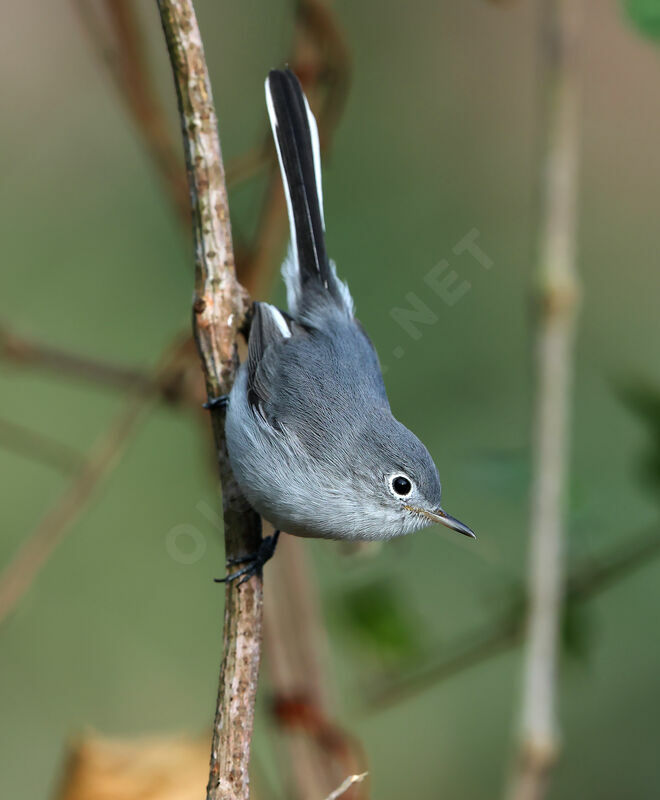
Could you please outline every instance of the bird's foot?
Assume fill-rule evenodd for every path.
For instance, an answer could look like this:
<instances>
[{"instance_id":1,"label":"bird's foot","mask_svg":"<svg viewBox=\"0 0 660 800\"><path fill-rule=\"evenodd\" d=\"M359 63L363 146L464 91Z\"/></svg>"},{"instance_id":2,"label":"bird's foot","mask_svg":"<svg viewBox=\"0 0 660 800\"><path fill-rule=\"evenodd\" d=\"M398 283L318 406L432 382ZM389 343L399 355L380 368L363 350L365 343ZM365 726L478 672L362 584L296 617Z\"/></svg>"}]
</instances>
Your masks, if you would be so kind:
<instances>
[{"instance_id":1,"label":"bird's foot","mask_svg":"<svg viewBox=\"0 0 660 800\"><path fill-rule=\"evenodd\" d=\"M228 583L240 578L237 585L241 585L255 575L261 575L264 564L271 559L275 551L280 531L276 531L271 535L263 538L256 553L244 557L232 558L227 559L226 563L227 567L242 564L246 564L242 568L222 579L214 579L219 583L226 582Z\"/></svg>"},{"instance_id":2,"label":"bird's foot","mask_svg":"<svg viewBox=\"0 0 660 800\"><path fill-rule=\"evenodd\" d=\"M229 403L229 395L225 394L217 397L213 397L208 399L202 406L204 409L211 410L218 408L226 409Z\"/></svg>"}]
</instances>

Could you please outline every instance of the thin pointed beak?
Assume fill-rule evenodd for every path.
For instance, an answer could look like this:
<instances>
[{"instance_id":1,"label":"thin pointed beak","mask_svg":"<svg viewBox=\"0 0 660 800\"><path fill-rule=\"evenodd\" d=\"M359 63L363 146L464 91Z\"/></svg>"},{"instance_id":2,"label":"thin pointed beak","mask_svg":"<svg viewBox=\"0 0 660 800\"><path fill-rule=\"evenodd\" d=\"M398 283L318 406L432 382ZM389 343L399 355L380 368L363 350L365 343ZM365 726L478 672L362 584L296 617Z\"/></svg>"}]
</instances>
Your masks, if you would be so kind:
<instances>
[{"instance_id":1,"label":"thin pointed beak","mask_svg":"<svg viewBox=\"0 0 660 800\"><path fill-rule=\"evenodd\" d=\"M437 522L455 531L476 540L476 534L466 525L455 518L449 515L439 507L431 514L428 515Z\"/></svg>"}]
</instances>

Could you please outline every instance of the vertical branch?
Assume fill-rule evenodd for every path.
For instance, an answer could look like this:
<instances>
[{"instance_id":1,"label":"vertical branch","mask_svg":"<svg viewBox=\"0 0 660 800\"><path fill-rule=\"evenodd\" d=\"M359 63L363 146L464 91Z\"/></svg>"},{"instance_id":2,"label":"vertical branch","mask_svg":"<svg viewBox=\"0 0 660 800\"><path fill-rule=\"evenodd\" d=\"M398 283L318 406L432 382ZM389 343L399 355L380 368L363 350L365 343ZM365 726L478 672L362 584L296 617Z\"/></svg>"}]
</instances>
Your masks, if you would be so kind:
<instances>
[{"instance_id":1,"label":"vertical branch","mask_svg":"<svg viewBox=\"0 0 660 800\"><path fill-rule=\"evenodd\" d=\"M523 691L520 751L510 795L513 800L538 800L545 795L550 771L558 753L558 737L555 716L559 628L564 589L563 546L570 425L570 407L575 319L578 299L578 278L576 272L576 203L578 184L579 108L576 56L581 0L543 0L541 26L543 68L542 91L545 111L540 198L541 208L538 275L540 283L537 353L537 393L534 474L531 503L529 571L528 576L529 610Z\"/></svg>"},{"instance_id":2,"label":"vertical branch","mask_svg":"<svg viewBox=\"0 0 660 800\"><path fill-rule=\"evenodd\" d=\"M180 160L177 156L166 113L159 101L157 92L152 85L145 57L145 49L137 16L136 5L128 0L105 0L106 9L117 44L117 66L120 94L124 99L150 154L165 185L179 217L187 229L190 222L190 205L184 172Z\"/></svg>"},{"instance_id":3,"label":"vertical branch","mask_svg":"<svg viewBox=\"0 0 660 800\"><path fill-rule=\"evenodd\" d=\"M112 31L109 35L94 4L88 0L72 0L80 21L99 55L106 64L110 75L125 106L145 144L147 152L152 159L168 192L169 196L180 219L187 229L190 223L190 206L184 170L174 145L167 116L151 80L145 56L145 50L136 9L137 5L129 0L104 0L105 11Z\"/></svg>"},{"instance_id":4,"label":"vertical branch","mask_svg":"<svg viewBox=\"0 0 660 800\"><path fill-rule=\"evenodd\" d=\"M195 248L195 288L193 308L193 329L201 358L209 397L226 394L231 387L237 364L235 338L246 317L247 297L236 278L230 228L226 186L210 83L199 29L191 0L157 0L176 85L190 188ZM227 584L225 598L224 649L214 726L209 783L207 791L207 800L244 800L249 797L248 767L260 657L262 618L262 581L254 577L243 585ZM224 411L217 409L212 412L212 425L219 462L223 494L226 555L231 558L243 556L256 550L261 537L260 520L243 499L230 470L224 438Z\"/></svg>"},{"instance_id":5,"label":"vertical branch","mask_svg":"<svg viewBox=\"0 0 660 800\"><path fill-rule=\"evenodd\" d=\"M287 797L303 800L325 797L349 772L363 772L366 767L365 755L357 740L334 722L335 710L330 690L332 682L327 669L327 641L317 593L310 577L313 573L303 541L293 536L286 536L277 546L282 550L271 566L271 578L265 587L264 644L270 688L273 693L275 718L283 735L289 758L291 786L287 786ZM367 797L367 783L352 790L346 787L346 800Z\"/></svg>"}]
</instances>

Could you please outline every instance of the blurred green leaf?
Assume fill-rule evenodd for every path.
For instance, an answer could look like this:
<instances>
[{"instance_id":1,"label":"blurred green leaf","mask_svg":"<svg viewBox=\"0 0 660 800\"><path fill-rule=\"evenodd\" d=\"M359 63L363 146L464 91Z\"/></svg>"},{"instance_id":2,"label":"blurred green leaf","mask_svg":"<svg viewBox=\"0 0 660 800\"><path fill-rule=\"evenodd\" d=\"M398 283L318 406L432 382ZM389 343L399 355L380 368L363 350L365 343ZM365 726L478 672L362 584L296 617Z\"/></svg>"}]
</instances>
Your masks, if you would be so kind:
<instances>
[{"instance_id":1,"label":"blurred green leaf","mask_svg":"<svg viewBox=\"0 0 660 800\"><path fill-rule=\"evenodd\" d=\"M628 18L633 24L643 35L656 40L660 40L660 0L622 0L625 13Z\"/></svg>"},{"instance_id":2,"label":"blurred green leaf","mask_svg":"<svg viewBox=\"0 0 660 800\"><path fill-rule=\"evenodd\" d=\"M564 652L581 660L586 661L593 639L593 631L590 614L586 608L576 600L569 596L564 605L561 626L561 642Z\"/></svg>"},{"instance_id":3,"label":"blurred green leaf","mask_svg":"<svg viewBox=\"0 0 660 800\"><path fill-rule=\"evenodd\" d=\"M625 405L642 420L649 430L650 436L648 448L642 459L642 475L645 483L656 493L660 494L660 389L641 382L629 383L620 388L619 393Z\"/></svg>"},{"instance_id":4,"label":"blurred green leaf","mask_svg":"<svg viewBox=\"0 0 660 800\"><path fill-rule=\"evenodd\" d=\"M420 651L420 620L412 619L409 609L401 598L385 580L378 580L350 590L341 598L340 605L341 619L349 633L357 640L360 645L370 650L382 658L393 659L402 659L412 657Z\"/></svg>"}]
</instances>

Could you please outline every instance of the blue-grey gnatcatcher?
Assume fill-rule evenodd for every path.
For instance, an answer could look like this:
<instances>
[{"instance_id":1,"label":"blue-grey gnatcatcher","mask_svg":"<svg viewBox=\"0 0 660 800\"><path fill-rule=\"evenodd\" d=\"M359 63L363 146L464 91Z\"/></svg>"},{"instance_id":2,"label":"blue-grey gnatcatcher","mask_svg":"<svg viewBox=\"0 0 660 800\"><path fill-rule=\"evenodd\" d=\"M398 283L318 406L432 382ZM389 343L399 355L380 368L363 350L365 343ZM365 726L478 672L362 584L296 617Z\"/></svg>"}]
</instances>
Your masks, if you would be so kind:
<instances>
[{"instance_id":1,"label":"blue-grey gnatcatcher","mask_svg":"<svg viewBox=\"0 0 660 800\"><path fill-rule=\"evenodd\" d=\"M287 290L288 314L265 302L256 303L249 338L247 360L241 366L227 402L226 439L232 470L249 503L275 527L298 536L353 540L390 539L438 522L474 539L473 531L441 509L441 484L433 460L420 440L392 416L376 352L354 313L352 297L325 250L319 138L316 123L297 78L288 70L271 72L266 81L266 100L280 164L289 215L291 243L282 271ZM273 553L277 535L264 539L259 553L245 560L246 565L225 580L253 575Z\"/></svg>"}]
</instances>

